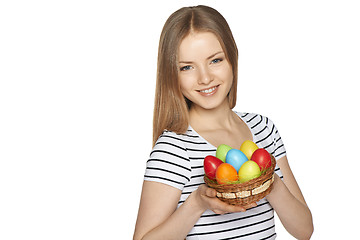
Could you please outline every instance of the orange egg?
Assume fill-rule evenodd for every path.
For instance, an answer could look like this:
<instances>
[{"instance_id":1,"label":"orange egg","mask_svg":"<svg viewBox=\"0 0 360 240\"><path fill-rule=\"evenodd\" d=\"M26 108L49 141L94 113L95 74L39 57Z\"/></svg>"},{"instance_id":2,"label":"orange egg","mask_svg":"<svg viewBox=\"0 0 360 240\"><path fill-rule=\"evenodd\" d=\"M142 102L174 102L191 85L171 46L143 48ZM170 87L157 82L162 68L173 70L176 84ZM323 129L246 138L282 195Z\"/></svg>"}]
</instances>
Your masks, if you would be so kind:
<instances>
[{"instance_id":1,"label":"orange egg","mask_svg":"<svg viewBox=\"0 0 360 240\"><path fill-rule=\"evenodd\" d=\"M235 168L231 165L227 163L223 163L219 165L216 171L216 179L219 184L226 184L231 182L238 181L238 174Z\"/></svg>"}]
</instances>

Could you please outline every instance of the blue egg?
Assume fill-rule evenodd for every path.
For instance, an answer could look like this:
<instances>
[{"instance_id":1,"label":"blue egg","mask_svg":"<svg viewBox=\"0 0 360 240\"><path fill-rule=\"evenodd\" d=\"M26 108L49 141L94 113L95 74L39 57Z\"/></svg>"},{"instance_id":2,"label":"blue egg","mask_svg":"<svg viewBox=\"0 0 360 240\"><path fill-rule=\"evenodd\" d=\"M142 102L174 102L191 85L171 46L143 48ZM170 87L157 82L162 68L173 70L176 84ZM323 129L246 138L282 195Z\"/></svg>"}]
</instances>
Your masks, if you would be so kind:
<instances>
[{"instance_id":1,"label":"blue egg","mask_svg":"<svg viewBox=\"0 0 360 240\"><path fill-rule=\"evenodd\" d=\"M248 160L245 154L241 151L237 149L233 149L229 150L226 156L226 163L228 163L233 166L236 169L237 173L244 162L248 161Z\"/></svg>"}]
</instances>

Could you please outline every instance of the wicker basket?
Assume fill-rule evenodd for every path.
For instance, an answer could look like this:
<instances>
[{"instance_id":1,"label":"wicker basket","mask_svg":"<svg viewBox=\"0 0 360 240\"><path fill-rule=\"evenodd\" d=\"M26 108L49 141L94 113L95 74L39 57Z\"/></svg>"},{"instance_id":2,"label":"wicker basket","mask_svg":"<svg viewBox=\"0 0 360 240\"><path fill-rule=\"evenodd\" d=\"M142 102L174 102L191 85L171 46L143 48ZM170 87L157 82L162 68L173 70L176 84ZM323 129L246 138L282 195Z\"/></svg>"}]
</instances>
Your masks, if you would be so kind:
<instances>
[{"instance_id":1,"label":"wicker basket","mask_svg":"<svg viewBox=\"0 0 360 240\"><path fill-rule=\"evenodd\" d=\"M276 163L275 159L271 154L272 165L259 177L251 180L247 182L236 184L219 184L215 181L209 179L205 174L204 179L205 183L211 188L214 188L217 192L217 197L221 200L230 204L235 205L240 205L245 207L249 204L258 201L263 198L271 192L274 179L274 171Z\"/></svg>"}]
</instances>

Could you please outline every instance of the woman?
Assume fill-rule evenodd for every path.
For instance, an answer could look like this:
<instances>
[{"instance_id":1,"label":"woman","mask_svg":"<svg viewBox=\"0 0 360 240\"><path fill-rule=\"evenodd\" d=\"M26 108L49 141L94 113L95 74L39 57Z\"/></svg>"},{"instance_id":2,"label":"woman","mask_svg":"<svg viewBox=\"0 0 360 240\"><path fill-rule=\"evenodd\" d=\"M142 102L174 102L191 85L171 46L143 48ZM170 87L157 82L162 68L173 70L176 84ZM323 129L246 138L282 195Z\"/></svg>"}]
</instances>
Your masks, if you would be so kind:
<instances>
[{"instance_id":1,"label":"woman","mask_svg":"<svg viewBox=\"0 0 360 240\"><path fill-rule=\"evenodd\" d=\"M147 164L134 239L272 239L276 238L274 219L274 209L289 233L300 239L309 239L313 231L312 216L288 164L285 149L280 136L274 124L267 118L258 114L240 113L233 111L236 101L238 51L230 29L225 19L214 9L204 6L182 8L172 14L166 22L160 38L153 129L153 141L154 147ZM203 184L203 158L208 155L215 155L216 147L223 143L237 149L246 140L252 140L259 146L269 151L277 160L276 174L272 192L265 198L256 203L252 203L246 208L227 204L216 198L216 191Z\"/></svg>"}]
</instances>

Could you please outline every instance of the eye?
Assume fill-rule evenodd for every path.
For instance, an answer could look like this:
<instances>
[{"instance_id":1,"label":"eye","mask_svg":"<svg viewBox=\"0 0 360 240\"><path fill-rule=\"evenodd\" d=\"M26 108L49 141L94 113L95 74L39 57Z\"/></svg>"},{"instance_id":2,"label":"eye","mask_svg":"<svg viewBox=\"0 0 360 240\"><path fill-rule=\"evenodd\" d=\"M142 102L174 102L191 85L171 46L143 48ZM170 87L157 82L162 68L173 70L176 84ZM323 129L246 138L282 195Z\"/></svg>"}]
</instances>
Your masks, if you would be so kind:
<instances>
[{"instance_id":1,"label":"eye","mask_svg":"<svg viewBox=\"0 0 360 240\"><path fill-rule=\"evenodd\" d=\"M186 71L192 69L192 66L188 65L186 66L182 67L181 66L180 71Z\"/></svg>"},{"instance_id":2,"label":"eye","mask_svg":"<svg viewBox=\"0 0 360 240\"><path fill-rule=\"evenodd\" d=\"M213 60L212 59L211 63L218 63L224 60L221 58L217 58Z\"/></svg>"}]
</instances>

